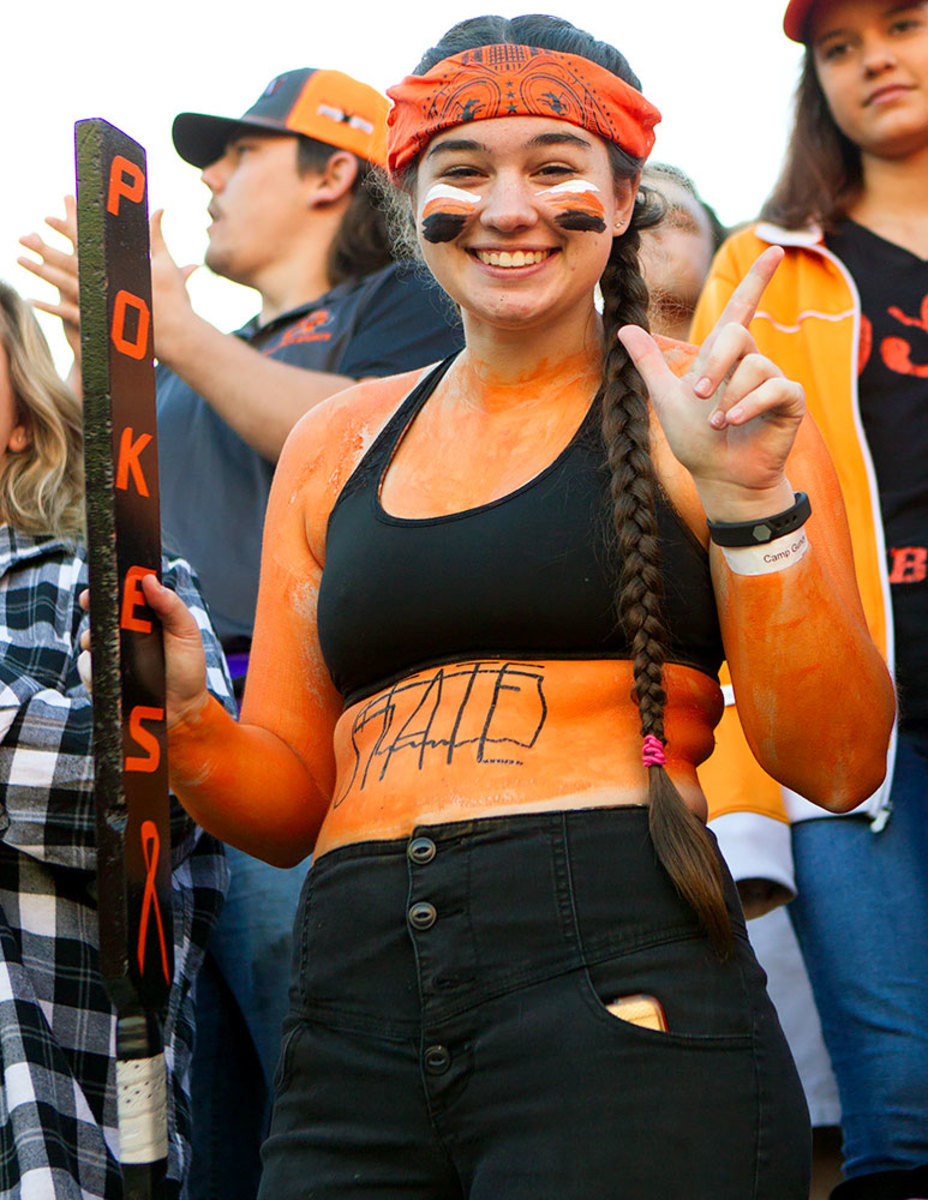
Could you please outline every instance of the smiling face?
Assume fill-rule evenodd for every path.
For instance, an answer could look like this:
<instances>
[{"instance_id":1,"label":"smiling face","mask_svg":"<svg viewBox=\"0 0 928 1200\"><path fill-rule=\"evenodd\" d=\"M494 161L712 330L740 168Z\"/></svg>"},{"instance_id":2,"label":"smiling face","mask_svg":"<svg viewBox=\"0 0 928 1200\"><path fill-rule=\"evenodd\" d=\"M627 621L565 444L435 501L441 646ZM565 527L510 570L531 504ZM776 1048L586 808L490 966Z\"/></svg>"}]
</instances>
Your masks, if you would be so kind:
<instances>
[{"instance_id":1,"label":"smiling face","mask_svg":"<svg viewBox=\"0 0 928 1200\"><path fill-rule=\"evenodd\" d=\"M437 280L461 307L466 329L476 321L504 329L548 327L552 322L587 324L593 312L593 291L609 258L613 236L627 228L634 202L637 180L614 180L605 142L591 133L562 121L520 116L481 121L455 127L435 137L420 161L416 183L417 219L424 256Z\"/></svg>"},{"instance_id":2,"label":"smiling face","mask_svg":"<svg viewBox=\"0 0 928 1200\"><path fill-rule=\"evenodd\" d=\"M928 147L928 2L897 3L892 0L822 0L813 11L809 37L817 74L833 118L839 129L867 155L879 158L902 158Z\"/></svg>"}]
</instances>

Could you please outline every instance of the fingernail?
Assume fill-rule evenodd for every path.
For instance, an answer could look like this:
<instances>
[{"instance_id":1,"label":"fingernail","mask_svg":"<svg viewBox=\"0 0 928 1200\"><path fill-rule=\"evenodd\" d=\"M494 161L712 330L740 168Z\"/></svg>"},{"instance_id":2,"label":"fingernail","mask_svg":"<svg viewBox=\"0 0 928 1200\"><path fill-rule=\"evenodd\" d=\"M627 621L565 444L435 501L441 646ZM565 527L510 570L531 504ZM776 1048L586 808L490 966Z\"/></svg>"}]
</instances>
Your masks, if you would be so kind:
<instances>
[{"instance_id":1,"label":"fingernail","mask_svg":"<svg viewBox=\"0 0 928 1200\"><path fill-rule=\"evenodd\" d=\"M77 666L79 676L86 690L91 694L93 685L92 658L90 651L84 650L78 655Z\"/></svg>"},{"instance_id":2,"label":"fingernail","mask_svg":"<svg viewBox=\"0 0 928 1200\"><path fill-rule=\"evenodd\" d=\"M730 422L736 422L741 420L744 414L743 408L739 405L735 405L728 411L728 418Z\"/></svg>"},{"instance_id":3,"label":"fingernail","mask_svg":"<svg viewBox=\"0 0 928 1200\"><path fill-rule=\"evenodd\" d=\"M715 429L719 430L724 428L726 423L726 418L724 413L719 409L715 409L709 418L709 424Z\"/></svg>"},{"instance_id":4,"label":"fingernail","mask_svg":"<svg viewBox=\"0 0 928 1200\"><path fill-rule=\"evenodd\" d=\"M712 395L714 389L711 380L707 377L702 377L696 384L694 388L695 393L703 398L707 398Z\"/></svg>"}]
</instances>

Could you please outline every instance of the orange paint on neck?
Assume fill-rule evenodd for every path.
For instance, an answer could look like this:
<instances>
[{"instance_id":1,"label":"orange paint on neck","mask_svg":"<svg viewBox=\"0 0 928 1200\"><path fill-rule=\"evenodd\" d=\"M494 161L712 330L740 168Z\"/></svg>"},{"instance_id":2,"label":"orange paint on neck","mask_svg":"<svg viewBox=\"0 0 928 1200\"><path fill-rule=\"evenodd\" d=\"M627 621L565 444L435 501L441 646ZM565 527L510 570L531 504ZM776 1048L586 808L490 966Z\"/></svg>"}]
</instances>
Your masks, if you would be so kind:
<instances>
[{"instance_id":1,"label":"orange paint on neck","mask_svg":"<svg viewBox=\"0 0 928 1200\"><path fill-rule=\"evenodd\" d=\"M488 411L503 408L516 408L563 407L565 401L574 398L588 404L600 385L602 365L601 346L586 348L559 358L543 357L510 372L502 367L479 358L470 349L459 358L446 378L445 393L455 403L462 403L471 408L481 408Z\"/></svg>"}]
</instances>

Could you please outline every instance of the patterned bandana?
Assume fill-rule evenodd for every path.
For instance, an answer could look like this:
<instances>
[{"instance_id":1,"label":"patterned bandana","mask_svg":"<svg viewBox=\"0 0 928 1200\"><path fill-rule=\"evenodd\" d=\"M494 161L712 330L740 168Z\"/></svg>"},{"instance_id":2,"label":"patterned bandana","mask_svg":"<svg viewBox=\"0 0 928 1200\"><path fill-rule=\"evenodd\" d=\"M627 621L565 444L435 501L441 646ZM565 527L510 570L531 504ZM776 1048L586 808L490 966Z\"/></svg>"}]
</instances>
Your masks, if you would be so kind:
<instances>
[{"instance_id":1,"label":"patterned bandana","mask_svg":"<svg viewBox=\"0 0 928 1200\"><path fill-rule=\"evenodd\" d=\"M543 116L577 125L620 147L635 158L646 158L654 143L653 127L660 121L660 113L637 90L594 62L576 55L519 45L499 44L472 49L439 62L422 76L408 76L386 93L395 102L388 116L388 169L393 176L418 157L436 133L463 123L509 116Z\"/></svg>"}]
</instances>

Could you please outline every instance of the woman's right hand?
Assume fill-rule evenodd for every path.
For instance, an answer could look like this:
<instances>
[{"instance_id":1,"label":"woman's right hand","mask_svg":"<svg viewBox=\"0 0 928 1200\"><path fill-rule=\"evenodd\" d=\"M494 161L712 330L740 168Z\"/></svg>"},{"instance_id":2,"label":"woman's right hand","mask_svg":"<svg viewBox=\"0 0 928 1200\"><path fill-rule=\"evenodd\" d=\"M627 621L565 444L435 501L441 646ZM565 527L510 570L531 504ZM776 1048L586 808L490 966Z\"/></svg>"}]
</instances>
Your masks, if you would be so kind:
<instances>
[{"instance_id":1,"label":"woman's right hand","mask_svg":"<svg viewBox=\"0 0 928 1200\"><path fill-rule=\"evenodd\" d=\"M209 700L206 684L206 659L199 628L191 613L176 593L161 584L154 573L143 575L140 584L146 601L162 623L165 663L166 689L166 726L168 730L183 720L196 717ZM91 634L86 628L80 638L81 650L78 660L78 671L87 691L92 694ZM83 590L78 601L85 611L89 611L89 591Z\"/></svg>"},{"instance_id":2,"label":"woman's right hand","mask_svg":"<svg viewBox=\"0 0 928 1200\"><path fill-rule=\"evenodd\" d=\"M161 584L154 573L142 577L140 585L148 605L161 621L163 632L166 680L166 727L168 731L182 721L196 717L207 704L209 697L206 684L206 660L200 631L193 616L175 592Z\"/></svg>"},{"instance_id":3,"label":"woman's right hand","mask_svg":"<svg viewBox=\"0 0 928 1200\"><path fill-rule=\"evenodd\" d=\"M781 247L768 247L758 258L734 292L687 373L678 379L649 334L637 326L626 326L617 333L642 376L672 452L692 476L709 520L725 522L751 521L782 511L793 503L794 493L785 476L786 464L805 411L804 392L799 383L787 379L777 365L759 351L749 328L764 293L784 255Z\"/></svg>"}]
</instances>

